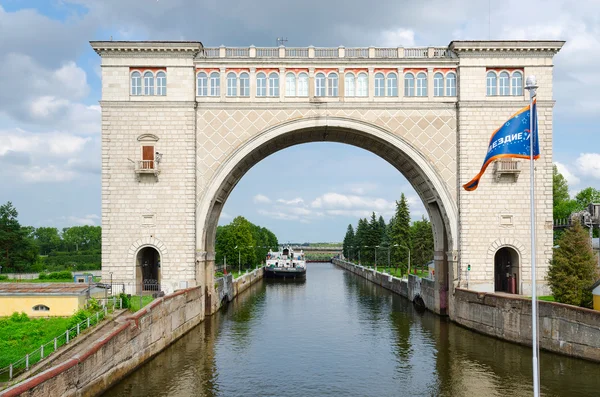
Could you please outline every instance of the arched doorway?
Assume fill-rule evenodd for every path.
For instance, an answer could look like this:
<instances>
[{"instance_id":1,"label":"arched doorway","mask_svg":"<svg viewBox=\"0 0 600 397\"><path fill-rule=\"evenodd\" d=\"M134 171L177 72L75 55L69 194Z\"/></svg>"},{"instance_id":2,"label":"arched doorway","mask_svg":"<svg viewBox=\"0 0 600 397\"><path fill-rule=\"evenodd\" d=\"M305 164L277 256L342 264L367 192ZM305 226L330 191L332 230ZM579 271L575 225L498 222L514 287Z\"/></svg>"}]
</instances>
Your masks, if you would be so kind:
<instances>
[{"instance_id":1,"label":"arched doorway","mask_svg":"<svg viewBox=\"0 0 600 397\"><path fill-rule=\"evenodd\" d=\"M503 247L496 252L494 260L495 290L497 292L502 292L515 294L519 294L519 256L516 250L508 247Z\"/></svg>"},{"instance_id":2,"label":"arched doorway","mask_svg":"<svg viewBox=\"0 0 600 397\"><path fill-rule=\"evenodd\" d=\"M372 124L358 120L340 117L316 117L286 122L266 130L246 141L225 159L203 190L203 194L196 211L197 265L197 273L198 281L206 286L213 285L215 236L220 213L230 193L247 171L257 163L271 154L294 145L313 142L335 142L348 144L370 151L388 162L404 175L421 199L431 221L434 235L435 291L435 311L441 314L449 314L451 280L455 280L453 265L459 261L456 253L458 249L457 227L458 212L454 195L450 193L449 186L453 186L454 181L450 172L451 181L444 179L434 164L422 153L398 135ZM207 287L207 307L211 307L211 290Z\"/></svg>"},{"instance_id":3,"label":"arched doorway","mask_svg":"<svg viewBox=\"0 0 600 397\"><path fill-rule=\"evenodd\" d=\"M136 279L138 292L157 292L161 290L160 285L160 253L153 247L144 247L139 250L136 257Z\"/></svg>"}]
</instances>

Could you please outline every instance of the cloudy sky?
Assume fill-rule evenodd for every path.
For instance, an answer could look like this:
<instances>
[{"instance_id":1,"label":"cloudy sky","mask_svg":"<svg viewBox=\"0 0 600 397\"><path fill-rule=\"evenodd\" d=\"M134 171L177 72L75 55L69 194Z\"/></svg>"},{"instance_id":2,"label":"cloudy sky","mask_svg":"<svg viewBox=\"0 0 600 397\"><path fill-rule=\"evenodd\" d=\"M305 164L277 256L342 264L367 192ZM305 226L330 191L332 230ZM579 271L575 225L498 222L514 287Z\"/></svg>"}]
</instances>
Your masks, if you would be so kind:
<instances>
[{"instance_id":1,"label":"cloudy sky","mask_svg":"<svg viewBox=\"0 0 600 397\"><path fill-rule=\"evenodd\" d=\"M374 1L365 9L365 3L339 0L282 1L278 0L42 0L38 1L0 0L0 202L12 201L19 211L21 223L34 226L51 225L59 227L100 223L100 95L99 58L89 46L88 40L200 40L207 46L272 46L278 36L287 36L289 46L398 46L445 45L455 39L566 39L567 43L555 59L555 90L554 159L575 192L586 186L600 187L600 73L600 6L597 0L579 0L576 7L567 0L485 2L472 0ZM401 191L408 196L414 218L419 218L424 210L414 191L397 171L374 155L353 147L336 144L315 143L294 147L270 156L250 170L234 190L223 211L222 223L239 214L276 232L281 241L341 241L347 225L374 210L388 218ZM293 179L294 185L275 194L266 190L266 180L280 180L285 177Z\"/></svg>"}]
</instances>

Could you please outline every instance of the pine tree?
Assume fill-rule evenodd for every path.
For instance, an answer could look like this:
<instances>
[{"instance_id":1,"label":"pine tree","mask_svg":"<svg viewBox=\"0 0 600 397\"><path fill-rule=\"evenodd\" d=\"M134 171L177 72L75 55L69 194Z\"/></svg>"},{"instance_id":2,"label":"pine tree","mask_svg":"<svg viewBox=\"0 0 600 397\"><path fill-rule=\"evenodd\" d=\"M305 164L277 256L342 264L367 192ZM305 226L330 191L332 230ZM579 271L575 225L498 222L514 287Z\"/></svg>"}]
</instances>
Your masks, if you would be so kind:
<instances>
[{"instance_id":1,"label":"pine tree","mask_svg":"<svg viewBox=\"0 0 600 397\"><path fill-rule=\"evenodd\" d=\"M355 245L355 252L358 256L359 261L363 262L363 255L365 252L365 246L367 245L368 237L368 231L369 227L368 223L366 219L361 218L358 222L358 225L356 229L354 247Z\"/></svg>"},{"instance_id":2,"label":"pine tree","mask_svg":"<svg viewBox=\"0 0 600 397\"><path fill-rule=\"evenodd\" d=\"M408 265L408 252L406 247L411 247L410 228L410 214L407 201L403 192L400 201L396 201L396 210L394 218L394 222L392 228L390 241L392 246L392 254L393 262L396 266L401 265L403 268ZM399 245L397 247L393 247L395 245Z\"/></svg>"},{"instance_id":3,"label":"pine tree","mask_svg":"<svg viewBox=\"0 0 600 397\"><path fill-rule=\"evenodd\" d=\"M411 257L412 263L415 267L420 266L422 267L433 259L433 234L431 224L423 215L421 220L414 222L411 226L412 250L412 255Z\"/></svg>"},{"instance_id":4,"label":"pine tree","mask_svg":"<svg viewBox=\"0 0 600 397\"><path fill-rule=\"evenodd\" d=\"M380 233L380 243L383 244L387 239L387 226L383 217L383 216L380 215L378 220Z\"/></svg>"},{"instance_id":5,"label":"pine tree","mask_svg":"<svg viewBox=\"0 0 600 397\"><path fill-rule=\"evenodd\" d=\"M343 255L347 256L346 260L350 260L350 259L352 255L352 248L354 243L355 237L353 226L349 223L346 234L343 241Z\"/></svg>"},{"instance_id":6,"label":"pine tree","mask_svg":"<svg viewBox=\"0 0 600 397\"><path fill-rule=\"evenodd\" d=\"M596 266L597 260L591 248L588 234L579 223L575 223L572 228L566 230L557 241L559 248L555 249L553 257L550 263L547 279L554 297L558 302L585 307L592 307L592 296L590 288L595 281L600 277Z\"/></svg>"}]
</instances>

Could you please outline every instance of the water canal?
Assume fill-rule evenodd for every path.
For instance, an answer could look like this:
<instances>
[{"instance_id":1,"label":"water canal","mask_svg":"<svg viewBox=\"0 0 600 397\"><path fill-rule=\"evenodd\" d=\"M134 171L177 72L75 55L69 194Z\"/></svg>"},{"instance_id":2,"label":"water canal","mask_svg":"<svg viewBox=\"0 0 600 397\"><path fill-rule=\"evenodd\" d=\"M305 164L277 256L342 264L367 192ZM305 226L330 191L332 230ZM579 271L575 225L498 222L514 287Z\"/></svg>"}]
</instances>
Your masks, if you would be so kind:
<instances>
[{"instance_id":1,"label":"water canal","mask_svg":"<svg viewBox=\"0 0 600 397\"><path fill-rule=\"evenodd\" d=\"M262 281L253 287L114 387L104 396L421 396L531 396L531 350L469 331L431 313L417 313L407 300L329 263L309 264L306 282L300 283ZM541 352L541 382L543 396L597 396L600 391L600 364Z\"/></svg>"}]
</instances>

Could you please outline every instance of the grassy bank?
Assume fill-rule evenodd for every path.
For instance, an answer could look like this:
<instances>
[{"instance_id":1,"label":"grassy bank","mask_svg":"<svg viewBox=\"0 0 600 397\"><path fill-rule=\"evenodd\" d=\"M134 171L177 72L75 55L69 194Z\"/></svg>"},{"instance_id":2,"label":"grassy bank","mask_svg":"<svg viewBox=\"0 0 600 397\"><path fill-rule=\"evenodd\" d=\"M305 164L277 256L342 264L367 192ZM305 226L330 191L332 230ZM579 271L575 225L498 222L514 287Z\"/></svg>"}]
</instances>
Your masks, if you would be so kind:
<instances>
[{"instance_id":1,"label":"grassy bank","mask_svg":"<svg viewBox=\"0 0 600 397\"><path fill-rule=\"evenodd\" d=\"M67 318L44 318L36 319L30 318L23 314L16 313L9 317L0 319L0 368L4 367L30 353L45 343L65 332L75 320L71 317Z\"/></svg>"}]
</instances>

